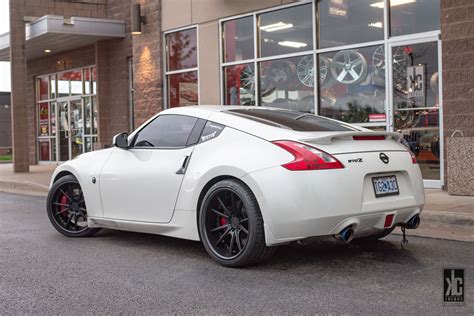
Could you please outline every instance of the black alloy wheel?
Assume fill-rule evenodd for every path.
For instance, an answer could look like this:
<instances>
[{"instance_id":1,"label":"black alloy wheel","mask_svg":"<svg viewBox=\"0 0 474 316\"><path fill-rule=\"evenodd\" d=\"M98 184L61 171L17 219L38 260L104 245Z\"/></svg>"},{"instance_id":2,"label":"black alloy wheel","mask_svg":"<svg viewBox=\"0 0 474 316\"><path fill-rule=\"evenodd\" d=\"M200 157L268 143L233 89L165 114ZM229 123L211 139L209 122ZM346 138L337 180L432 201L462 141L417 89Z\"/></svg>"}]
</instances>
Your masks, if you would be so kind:
<instances>
[{"instance_id":1,"label":"black alloy wheel","mask_svg":"<svg viewBox=\"0 0 474 316\"><path fill-rule=\"evenodd\" d=\"M56 230L69 237L85 237L93 235L100 229L88 227L87 218L87 211L83 192L79 183L75 177L70 175L61 178L53 184L48 194L47 203L47 211L50 221Z\"/></svg>"},{"instance_id":2,"label":"black alloy wheel","mask_svg":"<svg viewBox=\"0 0 474 316\"><path fill-rule=\"evenodd\" d=\"M246 266L258 263L268 259L275 249L266 247L265 242L263 224L263 220L256 199L248 187L240 181L231 179L220 181L211 187L204 197L200 212L199 224L201 239L207 251L216 261L225 266L234 267L239 267Z\"/></svg>"}]
</instances>

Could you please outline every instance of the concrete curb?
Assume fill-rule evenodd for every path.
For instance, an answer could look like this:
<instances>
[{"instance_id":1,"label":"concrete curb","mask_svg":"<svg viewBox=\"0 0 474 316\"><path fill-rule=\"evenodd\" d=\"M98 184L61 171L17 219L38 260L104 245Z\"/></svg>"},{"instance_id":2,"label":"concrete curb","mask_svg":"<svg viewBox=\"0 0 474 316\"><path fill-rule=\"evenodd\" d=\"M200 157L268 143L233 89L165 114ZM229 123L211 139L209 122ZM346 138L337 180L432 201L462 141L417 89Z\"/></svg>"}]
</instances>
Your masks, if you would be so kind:
<instances>
[{"instance_id":1,"label":"concrete curb","mask_svg":"<svg viewBox=\"0 0 474 316\"><path fill-rule=\"evenodd\" d=\"M25 195L29 195L42 196L46 197L48 192L49 187L44 185L32 182L26 181L20 181L0 180L0 191L12 193L16 193Z\"/></svg>"}]
</instances>

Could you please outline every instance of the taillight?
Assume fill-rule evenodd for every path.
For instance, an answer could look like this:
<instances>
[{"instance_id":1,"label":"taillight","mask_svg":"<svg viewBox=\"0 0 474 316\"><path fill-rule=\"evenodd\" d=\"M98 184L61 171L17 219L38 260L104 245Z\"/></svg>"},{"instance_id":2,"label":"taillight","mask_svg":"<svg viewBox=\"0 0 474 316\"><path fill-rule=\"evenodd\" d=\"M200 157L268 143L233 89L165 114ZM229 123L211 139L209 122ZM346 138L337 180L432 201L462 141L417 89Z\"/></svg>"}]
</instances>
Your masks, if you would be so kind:
<instances>
[{"instance_id":1,"label":"taillight","mask_svg":"<svg viewBox=\"0 0 474 316\"><path fill-rule=\"evenodd\" d=\"M413 164L417 164L417 160L415 154L410 150L408 150L409 154L410 154L411 158Z\"/></svg>"},{"instance_id":2,"label":"taillight","mask_svg":"<svg viewBox=\"0 0 474 316\"><path fill-rule=\"evenodd\" d=\"M383 135L373 135L375 136L369 135L363 135L359 136L353 136L353 139L356 140L385 140L385 136Z\"/></svg>"},{"instance_id":3,"label":"taillight","mask_svg":"<svg viewBox=\"0 0 474 316\"><path fill-rule=\"evenodd\" d=\"M329 154L316 148L300 143L292 141L274 141L272 143L292 154L296 158L292 161L282 165L282 166L291 171L311 170L337 169L341 169L345 167L335 158Z\"/></svg>"}]
</instances>

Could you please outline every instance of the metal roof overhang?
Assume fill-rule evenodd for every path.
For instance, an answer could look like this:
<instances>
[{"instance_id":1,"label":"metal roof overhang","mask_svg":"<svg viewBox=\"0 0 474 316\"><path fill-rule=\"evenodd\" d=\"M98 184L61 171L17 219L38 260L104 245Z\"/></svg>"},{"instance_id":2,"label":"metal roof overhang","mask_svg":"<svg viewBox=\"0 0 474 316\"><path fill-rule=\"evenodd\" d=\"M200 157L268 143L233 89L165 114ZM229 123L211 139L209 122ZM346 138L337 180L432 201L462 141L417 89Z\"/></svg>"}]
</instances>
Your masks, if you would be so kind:
<instances>
[{"instance_id":1,"label":"metal roof overhang","mask_svg":"<svg viewBox=\"0 0 474 316\"><path fill-rule=\"evenodd\" d=\"M45 50L49 50L54 54L94 44L98 40L121 38L125 37L125 22L120 20L114 20L94 18L74 17L67 19L61 16L46 15L32 22L25 25L25 47L27 60L30 60L42 57L47 56ZM10 38L9 33L0 34L0 61L10 61Z\"/></svg>"}]
</instances>

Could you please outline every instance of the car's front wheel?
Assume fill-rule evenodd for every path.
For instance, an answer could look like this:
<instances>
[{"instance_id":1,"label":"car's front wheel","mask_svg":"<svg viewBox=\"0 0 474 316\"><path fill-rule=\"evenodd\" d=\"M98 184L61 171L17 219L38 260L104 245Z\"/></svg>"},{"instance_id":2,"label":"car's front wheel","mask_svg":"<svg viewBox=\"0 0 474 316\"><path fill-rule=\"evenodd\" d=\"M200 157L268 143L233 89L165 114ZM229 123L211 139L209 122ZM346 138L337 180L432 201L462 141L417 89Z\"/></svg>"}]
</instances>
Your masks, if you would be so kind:
<instances>
[{"instance_id":1,"label":"car's front wheel","mask_svg":"<svg viewBox=\"0 0 474 316\"><path fill-rule=\"evenodd\" d=\"M49 191L47 199L47 212L49 220L55 229L64 235L71 237L84 237L91 236L98 232L101 229L95 228L89 228L87 222L87 210L82 189L77 179L72 174L61 178L53 184Z\"/></svg>"},{"instance_id":2,"label":"car's front wheel","mask_svg":"<svg viewBox=\"0 0 474 316\"><path fill-rule=\"evenodd\" d=\"M256 198L248 187L238 180L228 179L214 184L206 193L200 208L199 221L200 236L206 250L212 258L222 265L230 267L242 267L260 263L268 259L274 253L275 247L266 247L262 216Z\"/></svg>"}]
</instances>

